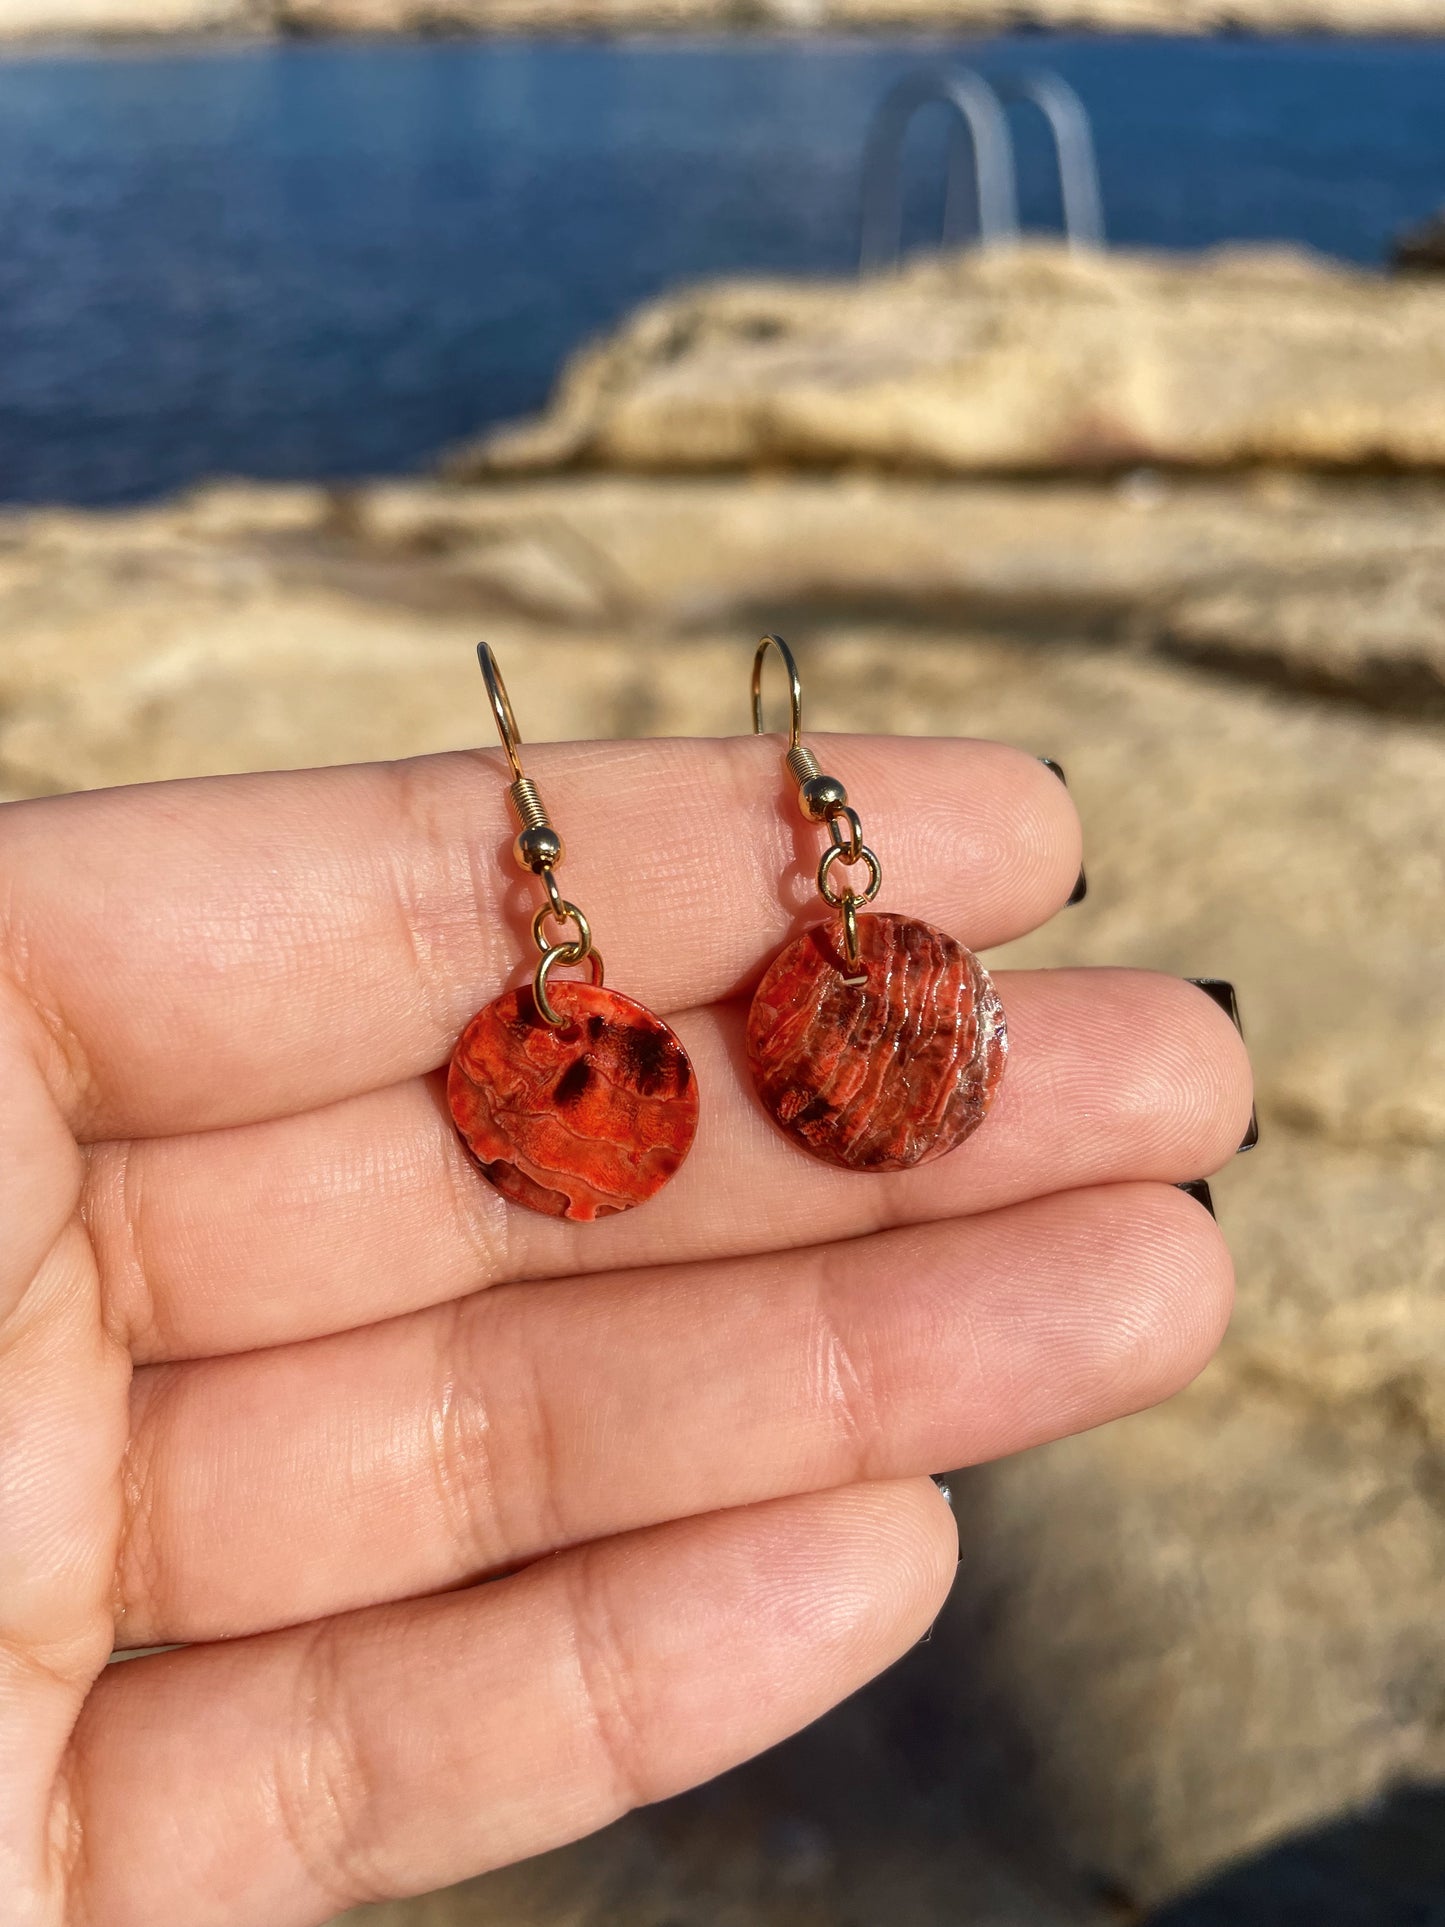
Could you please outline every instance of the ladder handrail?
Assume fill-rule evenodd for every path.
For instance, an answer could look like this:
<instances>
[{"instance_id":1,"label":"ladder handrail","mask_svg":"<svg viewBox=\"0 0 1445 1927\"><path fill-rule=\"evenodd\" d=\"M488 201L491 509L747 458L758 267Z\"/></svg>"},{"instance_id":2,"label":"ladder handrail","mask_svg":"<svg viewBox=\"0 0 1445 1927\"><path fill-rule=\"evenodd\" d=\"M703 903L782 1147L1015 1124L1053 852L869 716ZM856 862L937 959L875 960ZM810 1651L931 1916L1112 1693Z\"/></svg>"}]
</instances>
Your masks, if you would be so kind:
<instances>
[{"instance_id":1,"label":"ladder handrail","mask_svg":"<svg viewBox=\"0 0 1445 1927\"><path fill-rule=\"evenodd\" d=\"M1067 241L1075 249L1102 247L1105 241L1102 195L1090 118L1077 92L1058 75L1048 72L1027 73L991 83L971 69L952 74L921 70L905 76L890 89L874 115L865 144L860 195L860 273L894 263L902 246L902 151L915 114L926 105L942 104L951 110L942 240L945 245L959 240L966 159L971 158L980 244L1017 237L1020 228L1014 146L1004 103L1036 105L1048 125L1054 148Z\"/></svg>"},{"instance_id":2,"label":"ladder handrail","mask_svg":"<svg viewBox=\"0 0 1445 1927\"><path fill-rule=\"evenodd\" d=\"M966 71L955 76L916 72L895 84L877 110L866 142L862 176L860 232L860 270L895 261L901 244L902 203L901 164L904 141L915 114L926 105L941 104L953 110L944 219L945 238L956 233L961 171L960 134L968 138L977 190L978 230L981 242L1016 237L1019 228L1012 144L1003 108L993 89L979 75Z\"/></svg>"},{"instance_id":3,"label":"ladder handrail","mask_svg":"<svg viewBox=\"0 0 1445 1927\"><path fill-rule=\"evenodd\" d=\"M1049 127L1055 150L1066 238L1072 248L1097 248L1106 244L1102 195L1091 122L1081 99L1073 87L1053 72L1038 72L1005 78L994 85L1003 102L1031 103L1039 109Z\"/></svg>"}]
</instances>

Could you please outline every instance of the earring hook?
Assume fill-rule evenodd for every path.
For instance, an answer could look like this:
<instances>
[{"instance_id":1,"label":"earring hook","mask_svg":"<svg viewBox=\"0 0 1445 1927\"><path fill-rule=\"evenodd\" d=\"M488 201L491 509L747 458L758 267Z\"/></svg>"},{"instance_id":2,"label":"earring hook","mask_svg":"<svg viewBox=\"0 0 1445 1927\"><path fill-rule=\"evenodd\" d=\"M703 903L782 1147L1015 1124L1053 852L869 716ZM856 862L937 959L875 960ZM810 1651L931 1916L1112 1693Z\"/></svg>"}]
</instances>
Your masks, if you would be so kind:
<instances>
[{"instance_id":1,"label":"earring hook","mask_svg":"<svg viewBox=\"0 0 1445 1927\"><path fill-rule=\"evenodd\" d=\"M541 957L534 976L533 989L537 1011L550 1026L562 1027L566 1022L548 995L548 979L555 965L589 963L594 985L603 985L603 960L593 947L590 926L580 909L561 895L554 873L566 852L535 783L525 775L519 755L521 739L506 686L492 649L485 641L477 644L477 656L502 745L513 773L507 797L519 827L512 854L519 868L537 875L548 895L533 921L532 934ZM545 926L550 918L559 925L574 924L576 938L548 943Z\"/></svg>"},{"instance_id":2,"label":"earring hook","mask_svg":"<svg viewBox=\"0 0 1445 1927\"><path fill-rule=\"evenodd\" d=\"M758 642L753 662L751 690L754 734L765 735L762 699L762 680L765 660L770 647L777 650L789 680L790 718L788 747L783 756L784 766L799 785L799 801L805 815L812 820L824 820L825 804L835 799L846 802L846 793L841 785L828 778L826 796L813 790L812 781L821 777L820 767L813 752L802 744L802 703L801 680L796 661L788 644L776 633L769 632Z\"/></svg>"},{"instance_id":3,"label":"earring hook","mask_svg":"<svg viewBox=\"0 0 1445 1927\"><path fill-rule=\"evenodd\" d=\"M525 779L519 751L522 742L504 680L491 647L483 640L477 644L477 655L501 742L513 773L514 782L521 783Z\"/></svg>"},{"instance_id":4,"label":"earring hook","mask_svg":"<svg viewBox=\"0 0 1445 1927\"><path fill-rule=\"evenodd\" d=\"M770 632L763 636L755 653L752 674L752 707L754 734L765 734L763 719L762 690L763 667L769 648L776 648L789 679L790 709L789 750L795 752L800 749L802 726L802 698L800 674L791 649L779 635Z\"/></svg>"},{"instance_id":5,"label":"earring hook","mask_svg":"<svg viewBox=\"0 0 1445 1927\"><path fill-rule=\"evenodd\" d=\"M802 719L801 679L793 653L782 637L769 631L758 643L753 662L751 687L754 734L763 734L762 673L769 648L776 648L789 678L790 706L789 746L783 757L784 767L798 785L798 802L805 819L828 826L830 846L820 861L817 886L828 905L842 910L845 954L850 970L859 971L858 905L872 902L881 887L881 869L875 854L863 844L861 823L856 811L849 806L846 786L823 772L813 751L801 743ZM861 862L868 868L868 883L861 893L846 885L841 892L834 886L831 874L836 866L850 867ZM856 987L868 982L867 975L844 975L843 982Z\"/></svg>"}]
</instances>

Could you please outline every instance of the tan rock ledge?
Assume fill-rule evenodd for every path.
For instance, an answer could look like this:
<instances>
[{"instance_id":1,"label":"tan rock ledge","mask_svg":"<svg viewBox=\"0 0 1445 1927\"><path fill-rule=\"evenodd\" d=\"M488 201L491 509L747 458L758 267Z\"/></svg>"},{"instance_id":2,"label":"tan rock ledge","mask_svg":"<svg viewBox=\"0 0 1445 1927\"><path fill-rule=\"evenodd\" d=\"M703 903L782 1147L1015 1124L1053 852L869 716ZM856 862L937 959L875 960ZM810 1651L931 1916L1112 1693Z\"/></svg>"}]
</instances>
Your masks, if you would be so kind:
<instances>
[{"instance_id":1,"label":"tan rock ledge","mask_svg":"<svg viewBox=\"0 0 1445 1927\"><path fill-rule=\"evenodd\" d=\"M149 509L102 516L64 511L0 519L0 610L11 584L152 568L171 577L223 566L338 588L374 602L540 621L566 633L608 627L693 634L722 625L801 625L862 613L939 632L953 626L1039 641L1095 641L1178 659L1300 694L1323 694L1416 718L1445 719L1445 480L1381 482L1262 474L1246 479L1137 472L1108 482L890 479L878 476L653 476L597 473L523 478L476 488L402 480L339 493L311 487L219 486ZM16 674L24 652L14 631L0 693Z\"/></svg>"},{"instance_id":2,"label":"tan rock ledge","mask_svg":"<svg viewBox=\"0 0 1445 1927\"><path fill-rule=\"evenodd\" d=\"M1245 30L1272 34L1306 32L1434 35L1445 31L1445 0L5 0L0 10L0 38L190 34L504 34L757 31L776 32L867 31L985 32L1017 28L1182 34Z\"/></svg>"},{"instance_id":3,"label":"tan rock ledge","mask_svg":"<svg viewBox=\"0 0 1445 1927\"><path fill-rule=\"evenodd\" d=\"M1061 30L1145 31L1174 34L1246 29L1264 33L1312 31L1434 34L1445 30L1445 7L1440 0L274 0L277 19L292 30L385 32L394 29L472 31L784 30L999 30L1024 26Z\"/></svg>"},{"instance_id":4,"label":"tan rock ledge","mask_svg":"<svg viewBox=\"0 0 1445 1927\"><path fill-rule=\"evenodd\" d=\"M866 467L896 472L1025 474L1114 471L1138 465L1219 469L1255 466L1445 470L1445 281L1394 281L1293 250L1233 250L1198 256L1071 252L1054 245L1028 245L921 259L898 274L847 281L732 281L657 300L568 367L551 408L538 420L496 432L454 455L449 471L463 478L580 466L669 472Z\"/></svg>"}]
</instances>

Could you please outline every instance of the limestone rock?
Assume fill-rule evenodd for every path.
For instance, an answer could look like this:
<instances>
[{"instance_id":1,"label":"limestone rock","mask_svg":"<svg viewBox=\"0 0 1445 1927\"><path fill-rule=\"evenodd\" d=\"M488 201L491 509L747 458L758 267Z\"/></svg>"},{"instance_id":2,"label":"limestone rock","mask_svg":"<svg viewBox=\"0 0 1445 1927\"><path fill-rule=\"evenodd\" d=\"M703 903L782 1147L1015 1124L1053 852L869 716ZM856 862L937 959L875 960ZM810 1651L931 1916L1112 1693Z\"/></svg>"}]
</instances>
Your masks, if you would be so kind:
<instances>
[{"instance_id":1,"label":"limestone rock","mask_svg":"<svg viewBox=\"0 0 1445 1927\"><path fill-rule=\"evenodd\" d=\"M120 37L165 35L192 35L212 33L246 34L268 28L264 0L6 0L0 15L0 40L39 37Z\"/></svg>"},{"instance_id":2,"label":"limestone rock","mask_svg":"<svg viewBox=\"0 0 1445 1927\"><path fill-rule=\"evenodd\" d=\"M924 26L972 29L980 25L1014 28L1024 25L1057 31L1081 28L1112 32L1162 32L1171 34L1248 31L1274 33L1322 31L1357 33L1439 33L1444 25L1439 0L823 0L826 20L857 27Z\"/></svg>"},{"instance_id":3,"label":"limestone rock","mask_svg":"<svg viewBox=\"0 0 1445 1927\"><path fill-rule=\"evenodd\" d=\"M214 30L300 34L631 32L928 30L964 34L1028 27L1059 31L1199 33L1222 31L1436 34L1445 29L1445 0L10 0L0 15L0 37L191 33Z\"/></svg>"},{"instance_id":4,"label":"limestone rock","mask_svg":"<svg viewBox=\"0 0 1445 1927\"><path fill-rule=\"evenodd\" d=\"M496 431L452 457L450 473L465 478L583 466L680 473L725 469L855 467L930 474L1106 472L1142 465L1214 469L1266 464L1330 469L1363 465L1429 469L1445 466L1445 286L1391 281L1286 251L1239 250L1200 257L1076 253L1041 244L922 259L894 275L831 283L733 282L700 288L647 306L612 337L574 360L541 422Z\"/></svg>"},{"instance_id":5,"label":"limestone rock","mask_svg":"<svg viewBox=\"0 0 1445 1927\"><path fill-rule=\"evenodd\" d=\"M371 550L426 559L433 581L444 577L483 603L571 625L600 621L707 626L723 620L868 607L930 623L951 620L1023 633L1101 634L1301 690L1345 694L1372 706L1419 715L1445 713L1445 490L1433 480L1383 489L1370 482L1263 475L1244 483L1137 470L1114 485L900 480L872 476L660 479L625 475L573 476L468 490L406 485L371 489L353 504L355 536Z\"/></svg>"},{"instance_id":6,"label":"limestone rock","mask_svg":"<svg viewBox=\"0 0 1445 1927\"><path fill-rule=\"evenodd\" d=\"M1032 963L1136 962L1190 976L1220 976L1236 982L1254 1053L1262 1109L1336 1145L1443 1146L1441 1065L1445 1060L1445 1005L1438 993L1444 954L1435 910L1445 893L1445 828L1436 799L1445 792L1445 739L1407 720L1378 717L1101 652L1001 645L964 652L939 642L930 664L915 654L891 726L924 729L930 715L967 714L969 731L1032 744L1064 763L1084 819L1090 891L1086 904L1018 947L1015 955ZM867 700L867 672L855 657L854 677L831 668L833 699Z\"/></svg>"},{"instance_id":7,"label":"limestone rock","mask_svg":"<svg viewBox=\"0 0 1445 1927\"><path fill-rule=\"evenodd\" d=\"M620 475L567 476L470 489L406 482L355 491L211 489L156 509L111 516L26 518L24 540L8 546L0 523L0 596L59 570L71 585L121 567L132 582L161 556L172 580L305 583L424 609L530 618L570 629L659 626L699 634L722 625L799 622L861 609L931 627L949 623L1023 637L1092 638L1175 656L1296 691L1326 693L1415 717L1445 714L1445 489L1436 481L1391 484L1269 475L1233 481L1136 471L1114 483L889 480L878 476L668 479Z\"/></svg>"},{"instance_id":8,"label":"limestone rock","mask_svg":"<svg viewBox=\"0 0 1445 1927\"><path fill-rule=\"evenodd\" d=\"M967 1554L941 1637L952 1657L957 1755L989 1747L993 1797L988 1830L1019 1839L1045 1837L1118 1897L1123 1918L1135 1917L1207 1872L1402 1782L1439 1781L1444 1747L1438 1715L1445 1678L1435 1621L1445 1588L1437 1461L1411 1432L1371 1413L1346 1421L1325 1401L1281 1398L1219 1373L1164 1409L954 1482Z\"/></svg>"}]
</instances>

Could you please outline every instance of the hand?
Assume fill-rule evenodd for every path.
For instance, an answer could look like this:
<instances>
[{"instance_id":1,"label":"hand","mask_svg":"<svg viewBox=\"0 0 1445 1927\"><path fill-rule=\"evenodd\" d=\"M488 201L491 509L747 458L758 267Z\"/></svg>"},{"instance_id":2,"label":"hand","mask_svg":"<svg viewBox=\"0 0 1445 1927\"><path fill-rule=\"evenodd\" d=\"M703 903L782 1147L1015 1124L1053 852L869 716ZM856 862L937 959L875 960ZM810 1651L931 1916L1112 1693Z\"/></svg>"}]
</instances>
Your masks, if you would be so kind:
<instances>
[{"instance_id":1,"label":"hand","mask_svg":"<svg viewBox=\"0 0 1445 1927\"><path fill-rule=\"evenodd\" d=\"M810 1721L917 1641L941 1607L957 1560L953 1522L925 1473L1025 1448L1160 1400L1200 1369L1226 1321L1231 1266L1209 1215L1170 1185L1221 1164L1245 1129L1250 1075L1236 1033L1209 998L1180 981L1122 970L1004 974L1013 1055L993 1116L957 1154L896 1177L841 1174L792 1149L759 1111L739 1052L746 993L773 949L818 909L805 887L818 839L793 828L772 742L568 746L529 752L570 844L566 883L590 915L612 984L672 1017L699 1074L703 1121L689 1163L651 1205L593 1226L511 1208L472 1169L451 1130L436 1072L469 1014L520 975L534 890L504 859L510 838L497 755L166 785L13 805L0 813L0 1871L12 1927L287 1927L534 1853L721 1771ZM976 947L1021 935L1065 902L1080 856L1068 792L1030 757L987 744L842 739L831 747L885 864L884 905L942 924ZM112 1646L186 1648L107 1667Z\"/></svg>"}]
</instances>

